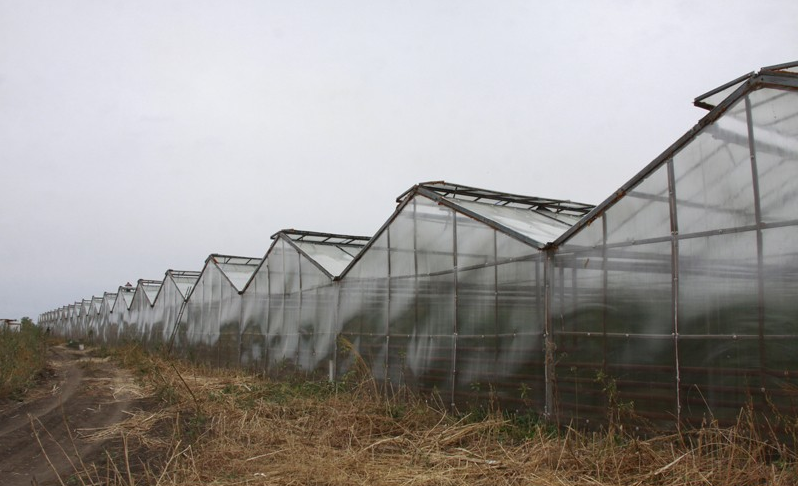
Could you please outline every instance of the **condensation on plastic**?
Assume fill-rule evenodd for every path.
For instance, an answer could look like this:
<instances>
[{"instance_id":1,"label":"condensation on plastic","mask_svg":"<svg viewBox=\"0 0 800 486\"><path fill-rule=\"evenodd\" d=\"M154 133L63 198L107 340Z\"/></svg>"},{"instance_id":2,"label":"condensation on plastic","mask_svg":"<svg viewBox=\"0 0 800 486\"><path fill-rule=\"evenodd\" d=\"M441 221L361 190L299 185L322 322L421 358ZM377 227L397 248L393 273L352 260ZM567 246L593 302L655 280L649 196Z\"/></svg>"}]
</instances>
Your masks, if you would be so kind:
<instances>
[{"instance_id":1,"label":"condensation on plastic","mask_svg":"<svg viewBox=\"0 0 800 486\"><path fill-rule=\"evenodd\" d=\"M154 347L173 343L177 352L211 364L269 370L341 375L364 364L386 388L412 387L458 407L492 399L511 406L549 413L562 423L597 424L607 417L610 392L618 404L634 403L637 415L655 422L679 419L697 423L707 418L731 421L748 399L760 410L792 410L797 378L797 93L767 88L751 92L735 104L555 250L542 251L540 245L553 240L569 226L530 212L477 202L453 201L452 206L497 223L493 227L413 192L363 252L279 236L259 266L210 262L199 278L168 273L161 285L138 285L127 311L103 320L103 298L93 298L46 313L43 317L69 337L83 337L91 330L100 340L133 339ZM540 244L530 245L503 233L503 226Z\"/></svg>"},{"instance_id":2,"label":"condensation on plastic","mask_svg":"<svg viewBox=\"0 0 800 486\"><path fill-rule=\"evenodd\" d=\"M792 409L791 388L796 386L797 338L797 100L796 93L765 89L751 93L757 187L754 183L746 103L744 98L673 156L675 184L676 265L674 274L669 202L669 179L666 162L599 218L576 235L555 253L553 318L556 346L556 371L560 420L584 423L602 417L611 384L618 402L635 404L638 415L658 421L674 417L698 423L704 419L734 421L742 404L753 398L756 407L768 411L770 401L784 410ZM761 221L757 221L755 190L760 189ZM777 223L777 227L762 228L755 223ZM673 283L678 293L673 301Z\"/></svg>"}]
</instances>

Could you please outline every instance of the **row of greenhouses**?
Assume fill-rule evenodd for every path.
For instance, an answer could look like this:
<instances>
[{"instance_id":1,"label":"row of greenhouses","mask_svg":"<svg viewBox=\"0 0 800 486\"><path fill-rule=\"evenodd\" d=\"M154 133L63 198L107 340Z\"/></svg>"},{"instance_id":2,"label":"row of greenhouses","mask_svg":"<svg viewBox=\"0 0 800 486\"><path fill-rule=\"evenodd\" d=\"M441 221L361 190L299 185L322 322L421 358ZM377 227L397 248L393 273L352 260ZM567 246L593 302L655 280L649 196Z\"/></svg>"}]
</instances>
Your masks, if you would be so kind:
<instances>
[{"instance_id":1,"label":"row of greenhouses","mask_svg":"<svg viewBox=\"0 0 800 486\"><path fill-rule=\"evenodd\" d=\"M443 182L419 183L399 196L395 211L373 237L290 230L278 231L265 256L251 257L211 254L199 271L167 270L161 280L141 280L42 314L38 322L62 337L112 346L133 341L207 364L275 373L293 372L338 379L353 369L367 369L388 393L409 387L459 409L493 402L507 409L529 410L556 421L591 426L605 422L610 402L632 408L639 418L655 423L699 423L705 420L733 421L745 403L770 413L796 414L798 343L797 200L797 62L761 69L696 98L695 104L709 111L696 125L599 206L498 192Z\"/></svg>"}]
</instances>

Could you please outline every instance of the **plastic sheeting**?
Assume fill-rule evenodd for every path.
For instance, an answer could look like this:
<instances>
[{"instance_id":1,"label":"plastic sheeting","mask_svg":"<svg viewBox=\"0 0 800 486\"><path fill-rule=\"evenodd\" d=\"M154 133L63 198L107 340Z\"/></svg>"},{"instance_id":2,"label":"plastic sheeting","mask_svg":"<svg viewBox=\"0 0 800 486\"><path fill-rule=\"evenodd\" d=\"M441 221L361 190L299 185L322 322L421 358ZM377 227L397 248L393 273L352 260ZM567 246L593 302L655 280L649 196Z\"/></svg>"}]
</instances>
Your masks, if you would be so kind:
<instances>
[{"instance_id":1,"label":"plastic sheeting","mask_svg":"<svg viewBox=\"0 0 800 486\"><path fill-rule=\"evenodd\" d=\"M698 125L593 212L588 205L512 195L444 183L422 183L401 195L395 213L372 239L287 230L277 233L264 259L211 255L202 272L167 272L162 282L139 281L126 316L104 321L99 297L49 312L39 317L64 335L77 337L102 330L101 339L114 340L113 325L122 326L120 338L139 340L151 349L167 345L183 355L219 366L241 366L280 374L288 371L341 376L364 364L389 392L408 385L457 408L494 401L511 408L534 410L563 423L590 426L605 421L610 395L619 406L631 405L639 417L656 422L731 421L748 401L759 411L796 414L797 358L797 110L796 71L780 69L741 79L713 97L715 107Z\"/></svg>"}]
</instances>

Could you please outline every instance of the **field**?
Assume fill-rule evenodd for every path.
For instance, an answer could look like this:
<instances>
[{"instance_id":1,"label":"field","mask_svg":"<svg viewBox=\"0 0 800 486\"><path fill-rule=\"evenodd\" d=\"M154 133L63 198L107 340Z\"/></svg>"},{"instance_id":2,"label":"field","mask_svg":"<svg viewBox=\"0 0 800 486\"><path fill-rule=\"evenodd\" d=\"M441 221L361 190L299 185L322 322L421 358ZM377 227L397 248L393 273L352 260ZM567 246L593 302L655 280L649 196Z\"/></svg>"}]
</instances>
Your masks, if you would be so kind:
<instances>
[{"instance_id":1,"label":"field","mask_svg":"<svg viewBox=\"0 0 800 486\"><path fill-rule=\"evenodd\" d=\"M630 436L622 426L614 423L615 411L610 409L611 424L604 432L585 432L566 427L558 429L533 417L506 414L499 410L477 409L448 414L435 399L426 400L407 392L388 397L356 370L339 383L307 382L291 376L276 380L232 370L211 370L143 353L138 347L126 347L109 354L95 350L70 354L93 366L93 379L115 367L133 378L109 381L114 398L135 379L137 392L126 397L126 409L119 420L95 426L79 426L61 448L70 465L59 470L60 484L99 485L241 485L524 485L732 485L797 484L796 416L785 420L783 430L766 431L756 426L758 419L745 407L736 428L720 428L712 424L698 430L639 437ZM80 456L70 452L91 443L102 446ZM47 427L33 425L47 448Z\"/></svg>"},{"instance_id":2,"label":"field","mask_svg":"<svg viewBox=\"0 0 800 486\"><path fill-rule=\"evenodd\" d=\"M30 386L36 381L38 375L44 371L46 363L46 350L47 346L45 332L26 318L18 331L13 331L0 326L0 399L22 397Z\"/></svg>"}]
</instances>

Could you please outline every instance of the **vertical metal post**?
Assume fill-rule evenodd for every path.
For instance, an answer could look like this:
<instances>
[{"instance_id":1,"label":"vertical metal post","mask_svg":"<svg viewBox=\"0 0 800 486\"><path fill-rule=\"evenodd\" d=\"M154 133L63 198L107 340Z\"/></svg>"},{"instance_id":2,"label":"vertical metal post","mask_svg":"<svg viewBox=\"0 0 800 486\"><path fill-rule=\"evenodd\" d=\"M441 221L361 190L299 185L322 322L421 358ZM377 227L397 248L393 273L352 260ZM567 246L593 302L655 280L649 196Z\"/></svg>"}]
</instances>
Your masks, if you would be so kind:
<instances>
[{"instance_id":1,"label":"vertical metal post","mask_svg":"<svg viewBox=\"0 0 800 486\"><path fill-rule=\"evenodd\" d=\"M389 356L390 350L390 328L392 296L392 276L391 253L391 225L386 229L387 241L387 246L386 250L387 256L387 295L384 350L385 352L384 367L384 389L388 394L389 386L389 368L390 360Z\"/></svg>"},{"instance_id":2,"label":"vertical metal post","mask_svg":"<svg viewBox=\"0 0 800 486\"><path fill-rule=\"evenodd\" d=\"M265 262L267 279L266 302L266 311L264 318L266 321L264 336L264 347L262 361L262 366L265 372L269 370L270 352L269 345L271 341L271 337L272 329L270 325L271 302L272 296L272 282L269 255L267 255Z\"/></svg>"},{"instance_id":3,"label":"vertical metal post","mask_svg":"<svg viewBox=\"0 0 800 486\"><path fill-rule=\"evenodd\" d=\"M672 303L671 310L675 375L675 396L676 404L675 409L676 425L679 430L681 426L681 382L679 346L680 342L679 311L679 293L680 289L679 274L679 229L675 185L676 187L673 159L667 161L671 243L671 295Z\"/></svg>"},{"instance_id":4,"label":"vertical metal post","mask_svg":"<svg viewBox=\"0 0 800 486\"><path fill-rule=\"evenodd\" d=\"M242 335L245 328L243 320L243 316L244 298L243 292L237 292L239 305L238 329L237 335L238 339L237 348L237 360L236 367L242 367Z\"/></svg>"},{"instance_id":5,"label":"vertical metal post","mask_svg":"<svg viewBox=\"0 0 800 486\"><path fill-rule=\"evenodd\" d=\"M605 374L607 370L607 338L608 300L608 266L607 243L608 233L607 214L605 213L601 217L602 225L602 235L603 239L602 250L602 262L603 282L602 297L603 301L602 322L602 370Z\"/></svg>"},{"instance_id":6,"label":"vertical metal post","mask_svg":"<svg viewBox=\"0 0 800 486\"><path fill-rule=\"evenodd\" d=\"M458 253L457 230L457 212L450 210L452 214L453 232L453 241L452 245L453 261L453 283L454 287L453 316L453 329L452 352L451 395L451 409L455 410L455 393L457 373L456 367L457 363L458 318Z\"/></svg>"},{"instance_id":7,"label":"vertical metal post","mask_svg":"<svg viewBox=\"0 0 800 486\"><path fill-rule=\"evenodd\" d=\"M340 322L341 310L341 281L339 280L332 281L334 297L334 315L333 320L334 326L331 330L332 334L336 330L334 335L333 350L333 356L331 360L328 361L332 363L332 369L329 368L329 380L333 382L338 374L338 356L339 332L344 329L343 323Z\"/></svg>"},{"instance_id":8,"label":"vertical metal post","mask_svg":"<svg viewBox=\"0 0 800 486\"><path fill-rule=\"evenodd\" d=\"M577 321L579 313L577 312L578 308L578 298L577 275L577 259L573 257L573 262L571 276L572 308L572 326L570 330L572 333L572 351L577 347L577 337L575 333L579 325Z\"/></svg>"},{"instance_id":9,"label":"vertical metal post","mask_svg":"<svg viewBox=\"0 0 800 486\"><path fill-rule=\"evenodd\" d=\"M499 263L497 245L497 230L493 230L493 262L494 284L494 358L496 363L501 348L500 345L499 329L500 325L499 320L499 300L498 277L498 269Z\"/></svg>"},{"instance_id":10,"label":"vertical metal post","mask_svg":"<svg viewBox=\"0 0 800 486\"><path fill-rule=\"evenodd\" d=\"M557 419L554 412L555 398L554 399L555 379L555 345L552 336L552 286L554 258L555 249L551 249L545 250L546 259L544 265L544 288L545 296L544 303L545 327L544 331L545 347L545 361L544 365L545 379L545 406L544 415L547 420Z\"/></svg>"},{"instance_id":11,"label":"vertical metal post","mask_svg":"<svg viewBox=\"0 0 800 486\"><path fill-rule=\"evenodd\" d=\"M753 130L752 106L749 93L745 98L747 125L754 200L754 212L756 223L757 258L758 286L758 310L759 355L760 381L762 393L766 391L766 366L765 362L766 350L764 335L765 331L765 295L763 241L763 222L760 203L760 191L757 161L757 155Z\"/></svg>"},{"instance_id":12,"label":"vertical metal post","mask_svg":"<svg viewBox=\"0 0 800 486\"><path fill-rule=\"evenodd\" d=\"M297 327L297 342L295 354L295 363L296 369L299 369L300 361L301 334L302 322L303 291L302 267L301 254L297 252L297 261L298 265L297 269L298 277L298 299L296 319ZM288 245L284 245L284 249L285 251Z\"/></svg>"},{"instance_id":13,"label":"vertical metal post","mask_svg":"<svg viewBox=\"0 0 800 486\"><path fill-rule=\"evenodd\" d=\"M285 250L283 240L280 240L281 260L282 288L281 298L282 300L281 314L280 316L281 324L280 328L286 333L287 330L286 321L286 305L287 283L288 275L286 271L285 254ZM282 343L289 340L291 336L285 333ZM281 358L282 361L290 359L284 354ZM283 350L285 351L287 344L283 344Z\"/></svg>"},{"instance_id":14,"label":"vertical metal post","mask_svg":"<svg viewBox=\"0 0 800 486\"><path fill-rule=\"evenodd\" d=\"M415 320L415 327L418 323L419 307L419 270L418 265L417 242L417 213L416 196L412 202L413 214L413 235L412 237L414 265L414 281L415 285L414 292Z\"/></svg>"}]
</instances>

